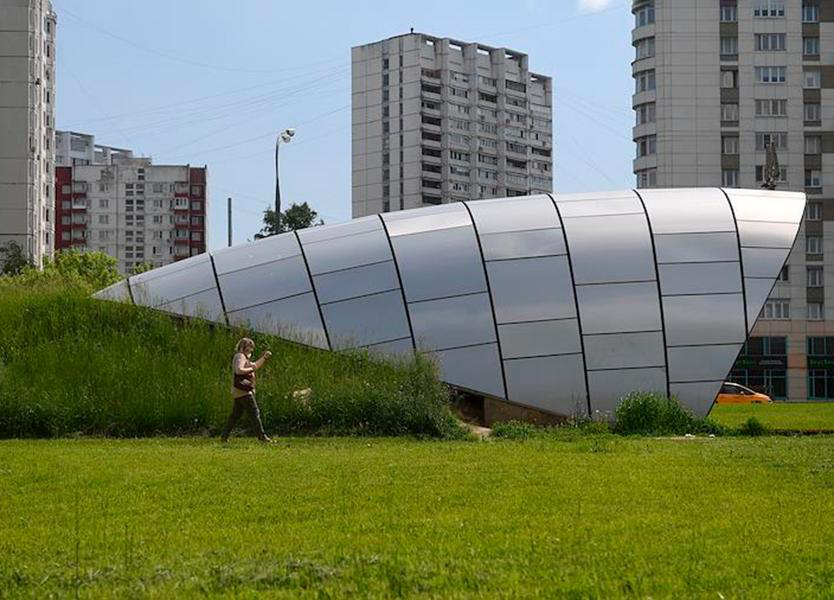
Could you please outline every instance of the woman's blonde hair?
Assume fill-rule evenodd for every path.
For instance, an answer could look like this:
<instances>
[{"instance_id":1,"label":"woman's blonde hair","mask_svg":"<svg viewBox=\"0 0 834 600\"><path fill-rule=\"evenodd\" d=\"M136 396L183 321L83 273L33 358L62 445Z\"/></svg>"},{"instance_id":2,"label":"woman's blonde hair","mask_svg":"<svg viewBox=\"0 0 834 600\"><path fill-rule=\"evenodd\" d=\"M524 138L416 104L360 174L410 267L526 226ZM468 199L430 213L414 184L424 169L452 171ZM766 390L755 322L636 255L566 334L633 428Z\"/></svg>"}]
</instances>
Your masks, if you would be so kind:
<instances>
[{"instance_id":1,"label":"woman's blonde hair","mask_svg":"<svg viewBox=\"0 0 834 600\"><path fill-rule=\"evenodd\" d=\"M243 337L245 338L240 339L236 347L236 352L241 353L245 353L247 348L254 348L255 344L253 340L249 338Z\"/></svg>"}]
</instances>

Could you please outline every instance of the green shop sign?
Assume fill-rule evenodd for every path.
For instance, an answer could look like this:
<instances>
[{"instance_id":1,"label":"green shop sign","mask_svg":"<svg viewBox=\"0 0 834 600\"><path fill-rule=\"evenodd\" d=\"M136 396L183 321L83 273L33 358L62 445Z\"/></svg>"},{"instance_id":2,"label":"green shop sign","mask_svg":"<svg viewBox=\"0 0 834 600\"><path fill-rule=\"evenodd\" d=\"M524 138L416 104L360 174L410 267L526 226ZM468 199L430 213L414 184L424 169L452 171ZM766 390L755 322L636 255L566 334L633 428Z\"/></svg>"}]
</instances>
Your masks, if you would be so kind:
<instances>
[{"instance_id":1,"label":"green shop sign","mask_svg":"<svg viewBox=\"0 0 834 600\"><path fill-rule=\"evenodd\" d=\"M757 356L743 355L738 358L733 368L736 369L785 369L787 366L787 361L785 356Z\"/></svg>"},{"instance_id":2,"label":"green shop sign","mask_svg":"<svg viewBox=\"0 0 834 600\"><path fill-rule=\"evenodd\" d=\"M807 356L807 368L812 369L834 369L834 357L812 356Z\"/></svg>"}]
</instances>

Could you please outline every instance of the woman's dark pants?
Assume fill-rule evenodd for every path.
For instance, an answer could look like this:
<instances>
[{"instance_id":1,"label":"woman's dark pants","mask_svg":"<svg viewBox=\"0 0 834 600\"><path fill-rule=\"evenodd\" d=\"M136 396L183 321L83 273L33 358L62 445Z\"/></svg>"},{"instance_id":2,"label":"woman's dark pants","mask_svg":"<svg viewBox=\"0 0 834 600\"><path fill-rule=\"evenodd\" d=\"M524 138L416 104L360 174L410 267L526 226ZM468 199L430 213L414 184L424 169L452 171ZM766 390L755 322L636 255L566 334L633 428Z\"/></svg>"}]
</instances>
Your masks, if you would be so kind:
<instances>
[{"instance_id":1,"label":"woman's dark pants","mask_svg":"<svg viewBox=\"0 0 834 600\"><path fill-rule=\"evenodd\" d=\"M254 394L249 394L234 399L234 406L222 433L221 440L225 442L228 438L231 431L237 422L244 413L248 413L250 417L254 431L260 440L266 440L267 436L265 432L261 421L259 408L255 399Z\"/></svg>"}]
</instances>

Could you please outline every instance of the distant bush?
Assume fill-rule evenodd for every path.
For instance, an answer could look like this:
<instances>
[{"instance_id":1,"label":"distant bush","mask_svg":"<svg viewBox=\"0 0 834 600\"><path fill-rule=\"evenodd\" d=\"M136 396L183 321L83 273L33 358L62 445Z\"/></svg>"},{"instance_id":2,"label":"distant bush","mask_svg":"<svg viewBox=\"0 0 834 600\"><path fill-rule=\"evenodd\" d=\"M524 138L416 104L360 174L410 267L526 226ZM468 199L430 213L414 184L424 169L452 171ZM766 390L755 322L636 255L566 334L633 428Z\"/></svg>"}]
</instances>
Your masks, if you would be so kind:
<instances>
[{"instance_id":1,"label":"distant bush","mask_svg":"<svg viewBox=\"0 0 834 600\"><path fill-rule=\"evenodd\" d=\"M741 435L746 435L756 437L766 435L769 433L768 428L755 417L749 417L741 426L738 430Z\"/></svg>"},{"instance_id":2,"label":"distant bush","mask_svg":"<svg viewBox=\"0 0 834 600\"><path fill-rule=\"evenodd\" d=\"M613 429L615 433L630 435L682 435L688 433L705 433L720 434L724 432L722 427L705 418L696 417L678 403L677 398L650 392L632 392L622 398L616 409Z\"/></svg>"},{"instance_id":3,"label":"distant bush","mask_svg":"<svg viewBox=\"0 0 834 600\"><path fill-rule=\"evenodd\" d=\"M266 429L279 433L330 433L337 434L458 436L462 433L448 405L448 388L437 378L436 365L426 358L386 361L363 352L341 353L322 351L243 330L231 329L196 320L183 320L141 307L90 299L90 282L108 283L111 278L106 264L88 263L83 255L67 259L59 258L51 275L29 275L0 279L0 437L60 436L74 433L119 436L219 432L230 410L231 359L237 340L245 334L255 339L259 352L269 347L274 355L258 378L258 399ZM294 394L295 390L311 389L303 403ZM78 279L86 282L76 288L66 282Z\"/></svg>"},{"instance_id":4,"label":"distant bush","mask_svg":"<svg viewBox=\"0 0 834 600\"><path fill-rule=\"evenodd\" d=\"M67 249L56 253L52 259L45 259L42 270L27 264L0 277L0 284L7 288L12 287L31 289L36 288L53 288L62 286L72 290L82 290L90 292L109 286L122 278L117 269L117 260L101 252L83 252L73 249Z\"/></svg>"},{"instance_id":5,"label":"distant bush","mask_svg":"<svg viewBox=\"0 0 834 600\"><path fill-rule=\"evenodd\" d=\"M514 440L527 439L542 432L542 428L530 423L514 420L495 423L492 426L492 437L497 438Z\"/></svg>"}]
</instances>

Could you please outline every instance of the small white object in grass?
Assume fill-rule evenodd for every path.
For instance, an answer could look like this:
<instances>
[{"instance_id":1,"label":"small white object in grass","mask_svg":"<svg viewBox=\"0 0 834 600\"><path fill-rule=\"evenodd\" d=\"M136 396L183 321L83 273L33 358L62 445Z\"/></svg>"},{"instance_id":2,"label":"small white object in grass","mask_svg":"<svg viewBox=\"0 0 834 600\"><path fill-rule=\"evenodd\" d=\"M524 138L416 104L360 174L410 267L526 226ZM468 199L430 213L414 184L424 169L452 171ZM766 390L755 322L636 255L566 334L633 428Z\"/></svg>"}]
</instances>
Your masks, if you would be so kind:
<instances>
[{"instance_id":1,"label":"small white object in grass","mask_svg":"<svg viewBox=\"0 0 834 600\"><path fill-rule=\"evenodd\" d=\"M683 436L687 438L692 438L696 436L692 435L694 434L688 433Z\"/></svg>"}]
</instances>

